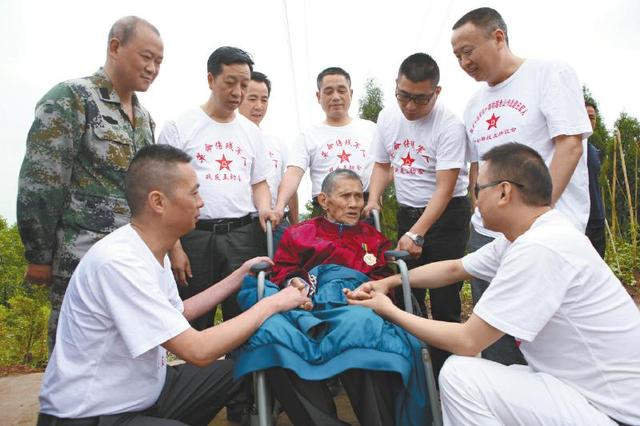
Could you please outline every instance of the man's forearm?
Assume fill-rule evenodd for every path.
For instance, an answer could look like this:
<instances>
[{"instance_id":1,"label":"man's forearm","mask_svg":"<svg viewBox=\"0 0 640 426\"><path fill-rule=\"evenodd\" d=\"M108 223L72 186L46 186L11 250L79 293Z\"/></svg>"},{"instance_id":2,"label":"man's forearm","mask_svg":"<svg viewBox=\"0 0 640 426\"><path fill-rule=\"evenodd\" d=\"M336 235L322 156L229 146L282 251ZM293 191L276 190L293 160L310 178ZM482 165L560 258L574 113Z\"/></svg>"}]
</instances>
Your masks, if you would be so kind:
<instances>
[{"instance_id":1,"label":"man's forearm","mask_svg":"<svg viewBox=\"0 0 640 426\"><path fill-rule=\"evenodd\" d=\"M297 190L292 197L290 199L288 204L289 210L289 220L291 224L297 224L299 221L299 204Z\"/></svg>"},{"instance_id":2,"label":"man's forearm","mask_svg":"<svg viewBox=\"0 0 640 426\"><path fill-rule=\"evenodd\" d=\"M208 365L244 343L268 317L279 311L273 299L265 298L248 310L233 318L215 326L202 331L191 328L163 344L166 349L178 355L191 364L202 367ZM194 297L204 294L204 292Z\"/></svg>"},{"instance_id":3,"label":"man's forearm","mask_svg":"<svg viewBox=\"0 0 640 426\"><path fill-rule=\"evenodd\" d=\"M453 169L449 170L436 171L436 188L422 215L411 228L410 231L424 236L435 222L440 218L452 198L459 173L459 169Z\"/></svg>"},{"instance_id":4,"label":"man's forearm","mask_svg":"<svg viewBox=\"0 0 640 426\"><path fill-rule=\"evenodd\" d=\"M455 260L446 260L431 263L409 270L409 281L412 288L427 288L429 289L440 288L472 277L464 269L460 258ZM379 285L387 290L401 285L401 278L400 273L379 281Z\"/></svg>"},{"instance_id":5,"label":"man's forearm","mask_svg":"<svg viewBox=\"0 0 640 426\"><path fill-rule=\"evenodd\" d=\"M276 210L283 210L289 201L296 192L304 174L304 170L296 166L289 166L286 171L278 188L278 195L276 203Z\"/></svg>"},{"instance_id":6,"label":"man's forearm","mask_svg":"<svg viewBox=\"0 0 640 426\"><path fill-rule=\"evenodd\" d=\"M265 180L252 185L252 193L255 206L257 210L261 212L271 209L271 194L266 180Z\"/></svg>"},{"instance_id":7,"label":"man's forearm","mask_svg":"<svg viewBox=\"0 0 640 426\"><path fill-rule=\"evenodd\" d=\"M555 151L549 167L549 171L551 176L553 186L552 197L552 205L555 205L558 200L561 196L569 182L583 153L582 139L581 135L573 135L569 136L564 135L554 138L555 146Z\"/></svg>"},{"instance_id":8,"label":"man's forearm","mask_svg":"<svg viewBox=\"0 0 640 426\"><path fill-rule=\"evenodd\" d=\"M237 290L238 290L243 279L246 273L240 269L233 272L228 276L219 282L214 284L207 289L191 297L184 301L184 315L187 320L191 321L198 318L221 303Z\"/></svg>"},{"instance_id":9,"label":"man's forearm","mask_svg":"<svg viewBox=\"0 0 640 426\"><path fill-rule=\"evenodd\" d=\"M433 320L419 317L408 313L398 308L396 308L386 316L388 320L393 322L426 343L430 345L457 355L470 356L474 356L479 353L494 341L494 335L498 337L501 333L489 326L492 330L484 330L480 333L475 333L468 323L459 323Z\"/></svg>"}]
</instances>

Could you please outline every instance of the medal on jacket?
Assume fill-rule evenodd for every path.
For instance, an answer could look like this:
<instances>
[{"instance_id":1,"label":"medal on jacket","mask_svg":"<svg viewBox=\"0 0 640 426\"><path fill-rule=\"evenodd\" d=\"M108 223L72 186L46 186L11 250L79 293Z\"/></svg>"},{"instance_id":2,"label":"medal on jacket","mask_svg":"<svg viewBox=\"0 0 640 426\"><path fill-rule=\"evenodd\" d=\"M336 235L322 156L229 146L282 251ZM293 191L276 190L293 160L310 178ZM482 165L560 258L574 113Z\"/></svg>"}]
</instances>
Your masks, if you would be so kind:
<instances>
[{"instance_id":1,"label":"medal on jacket","mask_svg":"<svg viewBox=\"0 0 640 426\"><path fill-rule=\"evenodd\" d=\"M372 266L376 264L377 260L376 256L373 254L368 252L368 250L367 245L363 242L362 247L365 252L363 259L366 264L370 266Z\"/></svg>"}]
</instances>

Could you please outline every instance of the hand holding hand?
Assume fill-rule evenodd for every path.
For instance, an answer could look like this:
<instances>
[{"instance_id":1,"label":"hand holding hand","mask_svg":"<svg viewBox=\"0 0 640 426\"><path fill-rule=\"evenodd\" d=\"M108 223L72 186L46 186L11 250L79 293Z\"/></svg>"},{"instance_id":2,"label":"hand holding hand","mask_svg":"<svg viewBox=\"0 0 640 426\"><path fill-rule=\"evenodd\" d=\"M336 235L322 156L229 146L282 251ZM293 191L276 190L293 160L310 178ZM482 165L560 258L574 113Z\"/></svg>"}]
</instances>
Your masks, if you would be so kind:
<instances>
[{"instance_id":1,"label":"hand holding hand","mask_svg":"<svg viewBox=\"0 0 640 426\"><path fill-rule=\"evenodd\" d=\"M364 290L352 297L347 296L347 300L350 305L357 305L371 308L377 313L382 316L386 316L395 309L398 309L393 303L390 298L381 292L372 290L367 293Z\"/></svg>"},{"instance_id":2,"label":"hand holding hand","mask_svg":"<svg viewBox=\"0 0 640 426\"><path fill-rule=\"evenodd\" d=\"M300 307L306 310L310 310L312 306L311 300L307 296L304 287L301 289L293 285L289 285L275 294L266 299L273 299L277 304L277 308L278 312L286 311Z\"/></svg>"}]
</instances>

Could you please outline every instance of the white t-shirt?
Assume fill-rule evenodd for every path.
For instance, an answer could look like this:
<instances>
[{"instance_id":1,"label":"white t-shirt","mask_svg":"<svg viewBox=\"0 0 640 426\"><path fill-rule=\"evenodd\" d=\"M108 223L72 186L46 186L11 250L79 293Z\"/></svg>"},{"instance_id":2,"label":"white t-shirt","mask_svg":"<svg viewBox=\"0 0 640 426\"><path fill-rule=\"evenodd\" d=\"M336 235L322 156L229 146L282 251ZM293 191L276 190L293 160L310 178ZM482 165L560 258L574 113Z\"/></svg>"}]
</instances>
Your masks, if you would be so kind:
<instances>
[{"instance_id":1,"label":"white t-shirt","mask_svg":"<svg viewBox=\"0 0 640 426\"><path fill-rule=\"evenodd\" d=\"M453 193L454 198L467 195L468 180L467 157L468 145L464 125L457 117L442 105L437 104L427 116L411 122L405 118L396 102L390 106L383 109L379 115L376 130L371 149L373 160L379 163L389 163L393 166L396 197L400 204L420 208L425 207L436 189L436 171L460 168L460 172Z\"/></svg>"},{"instance_id":2,"label":"white t-shirt","mask_svg":"<svg viewBox=\"0 0 640 426\"><path fill-rule=\"evenodd\" d=\"M492 282L474 308L474 313L491 325L521 341L520 348L531 368L552 375L574 387L596 407L611 417L628 424L640 424L640 312L620 283L583 234L576 229L564 214L556 210L551 210L538 218L528 231L511 243L503 236L462 259L464 268L470 275Z\"/></svg>"},{"instance_id":3,"label":"white t-shirt","mask_svg":"<svg viewBox=\"0 0 640 426\"><path fill-rule=\"evenodd\" d=\"M263 133L263 138L273 170L273 171L267 179L268 184L271 192L272 200L272 208L275 207L277 197L278 189L286 168L287 160L287 150L283 148L283 142L277 137L271 134Z\"/></svg>"},{"instance_id":4,"label":"white t-shirt","mask_svg":"<svg viewBox=\"0 0 640 426\"><path fill-rule=\"evenodd\" d=\"M562 135L582 135L584 152L567 186L555 207L566 214L580 231L584 232L588 219L590 208L586 154L586 140L592 131L585 108L581 86L573 69L566 64L558 62L550 62L528 59L518 69L515 73L502 83L492 87L485 85L469 101L464 114L464 121L470 142L472 161L477 161L491 148L510 142L519 142L535 149L549 167L555 150L555 144L551 138ZM477 232L494 238L500 235L484 228L479 210L477 209L471 221Z\"/></svg>"},{"instance_id":5,"label":"white t-shirt","mask_svg":"<svg viewBox=\"0 0 640 426\"><path fill-rule=\"evenodd\" d=\"M364 189L367 191L373 163L368 150L375 131L375 122L354 118L349 124L342 126L331 126L323 123L312 126L305 130L298 138L290 154L287 166L296 166L304 170L309 168L312 185L312 196L317 196L321 191L321 183L327 175L336 169L350 169L359 175L362 181Z\"/></svg>"},{"instance_id":6,"label":"white t-shirt","mask_svg":"<svg viewBox=\"0 0 640 426\"><path fill-rule=\"evenodd\" d=\"M190 326L182 314L183 309L168 257L164 257L164 265L160 265L148 247L130 225L125 225L96 243L82 259L72 276L62 304L54 349L46 369L40 395L40 412L64 418L74 418L112 414L146 409L155 403L164 385L166 372L166 353L161 344L187 330Z\"/></svg>"},{"instance_id":7,"label":"white t-shirt","mask_svg":"<svg viewBox=\"0 0 640 426\"><path fill-rule=\"evenodd\" d=\"M216 122L199 107L189 111L175 121L168 121L159 136L158 143L170 145L182 149L193 157L192 164L198 176L200 194L204 201L204 205L200 210L200 219L239 218L256 211L252 196L251 186L267 179L273 171L271 165L260 129L253 123L238 113L232 122L224 123Z\"/></svg>"}]
</instances>

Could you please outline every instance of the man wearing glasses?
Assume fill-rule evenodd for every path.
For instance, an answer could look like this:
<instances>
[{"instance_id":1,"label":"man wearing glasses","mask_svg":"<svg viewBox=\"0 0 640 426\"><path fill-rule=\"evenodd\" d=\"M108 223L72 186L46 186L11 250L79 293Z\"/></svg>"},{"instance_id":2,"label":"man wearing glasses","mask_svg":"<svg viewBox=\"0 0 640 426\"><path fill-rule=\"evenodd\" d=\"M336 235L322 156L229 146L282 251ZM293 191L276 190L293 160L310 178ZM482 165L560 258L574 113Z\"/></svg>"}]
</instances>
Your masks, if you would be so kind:
<instances>
[{"instance_id":1,"label":"man wearing glasses","mask_svg":"<svg viewBox=\"0 0 640 426\"><path fill-rule=\"evenodd\" d=\"M580 231L584 233L590 209L585 140L592 132L583 104L582 90L574 70L565 63L520 58L510 51L506 24L498 12L490 8L478 8L466 14L453 25L452 48L461 68L475 80L487 83L469 100L463 118L470 143L472 161L476 161L492 148L513 141L524 143L537 151L542 157L549 168L553 184L552 206L564 213ZM522 355L510 337L506 336L482 353L483 357L505 364L524 363ZM483 225L480 213L477 209L471 220L472 227L468 251L476 250L500 236ZM476 304L490 283L473 277L471 282L473 299ZM473 185L474 174L472 166L471 180Z\"/></svg>"},{"instance_id":2,"label":"man wearing glasses","mask_svg":"<svg viewBox=\"0 0 640 426\"><path fill-rule=\"evenodd\" d=\"M456 354L448 359L439 377L444 425L640 425L640 313L627 292L581 231L577 230L566 214L552 207L552 177L541 156L533 148L517 143L506 143L492 149L483 155L476 188L477 202L486 228L500 232L500 237L482 248L459 259L433 263L411 270L409 276L412 287L439 288L459 280L479 277L492 282L465 324L454 324L420 318L399 310L384 294L401 283L399 275L363 284L353 292L346 291L350 303L370 307L387 320L394 322L430 345L440 347ZM529 366L515 365L507 366L474 356L506 333L517 337Z\"/></svg>"},{"instance_id":3,"label":"man wearing glasses","mask_svg":"<svg viewBox=\"0 0 640 426\"><path fill-rule=\"evenodd\" d=\"M401 64L396 82L397 105L388 106L379 115L375 137L372 142L372 156L375 162L369 189L370 195L365 214L374 209L380 209L380 197L388 181L389 169L393 170L396 195L399 205L397 217L399 239L397 249L406 250L415 258L408 266L412 268L436 261L459 258L463 256L468 237L468 223L470 216L470 204L467 198L468 176L466 163L467 143L463 123L443 106L436 103L440 90L438 65L432 57L424 53L416 53L406 58ZM460 284L430 291L431 311L434 319L452 322L460 322ZM434 369L437 374L449 353L437 349L433 351ZM426 315L425 289L413 289L422 310Z\"/></svg>"}]
</instances>

